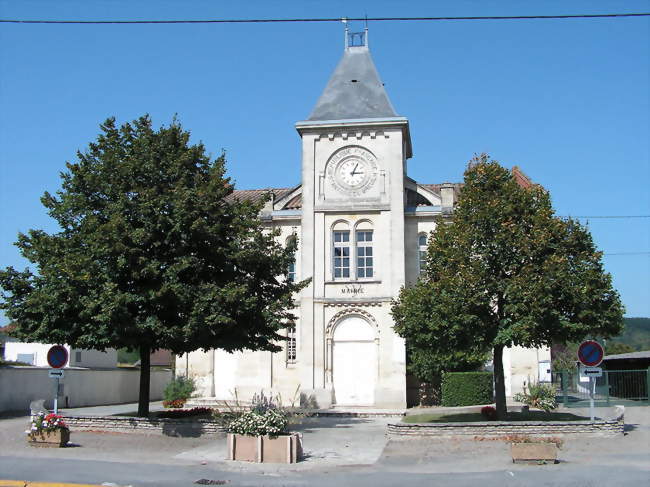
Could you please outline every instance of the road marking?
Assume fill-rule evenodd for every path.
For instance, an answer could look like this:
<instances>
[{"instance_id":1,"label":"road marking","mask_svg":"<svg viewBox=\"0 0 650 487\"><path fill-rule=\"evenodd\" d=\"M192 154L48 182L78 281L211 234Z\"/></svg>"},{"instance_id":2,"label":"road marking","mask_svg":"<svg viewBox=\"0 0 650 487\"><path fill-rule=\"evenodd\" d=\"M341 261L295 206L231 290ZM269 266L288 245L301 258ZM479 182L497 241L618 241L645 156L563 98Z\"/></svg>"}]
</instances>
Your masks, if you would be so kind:
<instances>
[{"instance_id":1,"label":"road marking","mask_svg":"<svg viewBox=\"0 0 650 487\"><path fill-rule=\"evenodd\" d=\"M33 482L27 481L5 480L0 480L0 487L102 487L101 485L95 484L83 484L71 483L49 482Z\"/></svg>"}]
</instances>

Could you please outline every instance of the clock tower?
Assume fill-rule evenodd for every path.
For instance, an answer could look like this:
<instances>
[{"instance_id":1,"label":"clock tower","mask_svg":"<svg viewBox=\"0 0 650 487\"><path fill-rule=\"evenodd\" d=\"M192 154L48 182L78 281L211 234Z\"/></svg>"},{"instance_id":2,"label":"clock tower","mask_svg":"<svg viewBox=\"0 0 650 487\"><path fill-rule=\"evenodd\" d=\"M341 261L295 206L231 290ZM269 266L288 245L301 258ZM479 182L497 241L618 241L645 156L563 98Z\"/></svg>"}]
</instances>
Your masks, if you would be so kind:
<instances>
[{"instance_id":1,"label":"clock tower","mask_svg":"<svg viewBox=\"0 0 650 487\"><path fill-rule=\"evenodd\" d=\"M300 236L301 279L311 278L311 284L301 292L298 343L303 363L300 380L303 393L312 395L321 407L332 405L350 406L405 407L405 353L403 340L394 333L389 303L406 281L405 256L405 162L412 155L408 120L395 112L377 72L368 47L368 31L352 33L346 29L344 54L308 119L295 124L302 141L302 218Z\"/></svg>"}]
</instances>

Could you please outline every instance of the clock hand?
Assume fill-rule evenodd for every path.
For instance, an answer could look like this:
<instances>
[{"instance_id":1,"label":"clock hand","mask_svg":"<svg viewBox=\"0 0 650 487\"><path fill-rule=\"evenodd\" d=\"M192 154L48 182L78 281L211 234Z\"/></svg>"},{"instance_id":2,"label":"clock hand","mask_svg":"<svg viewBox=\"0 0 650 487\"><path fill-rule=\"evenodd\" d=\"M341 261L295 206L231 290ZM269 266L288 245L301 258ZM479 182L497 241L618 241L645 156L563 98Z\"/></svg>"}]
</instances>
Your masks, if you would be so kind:
<instances>
[{"instance_id":1,"label":"clock hand","mask_svg":"<svg viewBox=\"0 0 650 487\"><path fill-rule=\"evenodd\" d=\"M356 170L358 167L358 163L357 163L350 174L353 176L354 175Z\"/></svg>"}]
</instances>

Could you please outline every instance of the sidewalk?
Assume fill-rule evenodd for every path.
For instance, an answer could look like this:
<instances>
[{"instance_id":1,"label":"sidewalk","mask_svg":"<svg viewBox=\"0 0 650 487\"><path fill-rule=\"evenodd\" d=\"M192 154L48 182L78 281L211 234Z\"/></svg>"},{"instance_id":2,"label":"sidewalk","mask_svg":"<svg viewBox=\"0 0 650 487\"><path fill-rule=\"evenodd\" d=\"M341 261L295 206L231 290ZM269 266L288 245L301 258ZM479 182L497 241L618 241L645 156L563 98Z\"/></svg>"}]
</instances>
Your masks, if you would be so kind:
<instances>
[{"instance_id":1,"label":"sidewalk","mask_svg":"<svg viewBox=\"0 0 650 487\"><path fill-rule=\"evenodd\" d=\"M508 444L502 441L476 441L472 439L445 439L425 438L389 439L386 435L386 425L401 419L381 417L360 418L354 417L327 417L305 418L303 423L291 429L303 433L304 460L296 464L256 464L226 461L226 443L224 434L210 436L185 438L133 433L72 432L71 447L59 449L32 448L25 440L28 417L0 419L0 456L39 459L55 458L60 460L118 462L131 464L204 466L222 471L275 474L279 475L302 472L323 472L333 468L353 469L357 471L378 471L440 473L458 473L512 470L524 470L531 467L524 465L511 465ZM562 469L569 465L611 465L615 467L632 467L650 470L650 407L626 408L626 436L607 438L568 437L560 454L561 463L553 468ZM67 409L68 414L118 414L133 411L136 404ZM599 416L606 414L606 407L596 411Z\"/></svg>"}]
</instances>

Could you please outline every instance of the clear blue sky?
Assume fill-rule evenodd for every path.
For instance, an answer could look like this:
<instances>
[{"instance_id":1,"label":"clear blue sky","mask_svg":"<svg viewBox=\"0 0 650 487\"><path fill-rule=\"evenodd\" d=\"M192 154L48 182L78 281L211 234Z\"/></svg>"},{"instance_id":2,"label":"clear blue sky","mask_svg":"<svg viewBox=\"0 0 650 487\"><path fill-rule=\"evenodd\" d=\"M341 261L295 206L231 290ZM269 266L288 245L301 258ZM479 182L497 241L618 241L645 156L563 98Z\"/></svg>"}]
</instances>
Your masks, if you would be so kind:
<instances>
[{"instance_id":1,"label":"clear blue sky","mask_svg":"<svg viewBox=\"0 0 650 487\"><path fill-rule=\"evenodd\" d=\"M0 266L27 266L13 245L18 232L34 228L57 230L38 200L42 193L59 188L59 172L98 134L98 124L111 115L122 123L149 112L156 125L167 124L176 113L184 126L214 154L227 150L229 172L239 188L289 187L300 182L300 143L292 124L307 117L342 53L343 32L341 23L160 25L0 25ZM649 17L627 19L370 23L370 48L396 112L410 119L414 150L408 173L419 182L461 181L466 163L474 153L486 152L506 166L519 165L532 179L549 189L559 216L650 215L649 108ZM650 11L649 1L498 1L266 1L226 2L207 1L0 0L0 18L100 20L139 20L241 18L513 15L636 12ZM650 218L587 220L598 247L607 254L641 252L645 255L605 255L604 260L630 316L650 316Z\"/></svg>"}]
</instances>

